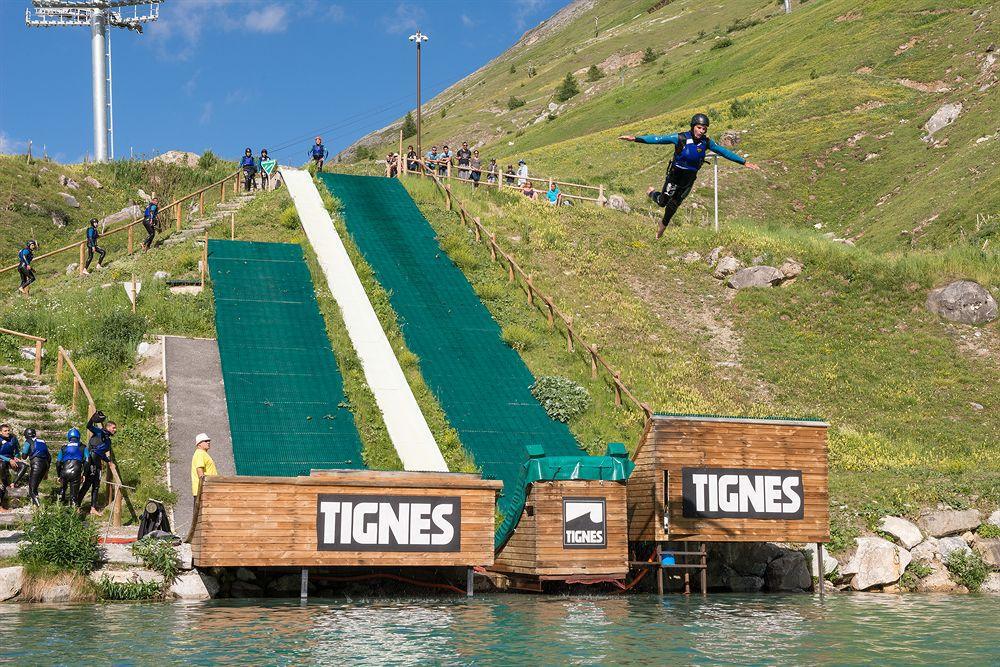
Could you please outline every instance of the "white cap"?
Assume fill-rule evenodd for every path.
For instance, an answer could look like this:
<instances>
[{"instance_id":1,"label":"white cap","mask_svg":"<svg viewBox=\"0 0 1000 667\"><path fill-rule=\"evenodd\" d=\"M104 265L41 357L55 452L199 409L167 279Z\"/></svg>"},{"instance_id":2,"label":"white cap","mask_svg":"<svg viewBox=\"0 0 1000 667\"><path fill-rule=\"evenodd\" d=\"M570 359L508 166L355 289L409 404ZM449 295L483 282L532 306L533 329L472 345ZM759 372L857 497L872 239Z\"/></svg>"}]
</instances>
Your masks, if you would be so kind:
<instances>
[{"instance_id":1,"label":"white cap","mask_svg":"<svg viewBox=\"0 0 1000 667\"><path fill-rule=\"evenodd\" d=\"M210 440L210 437L205 433L200 433L195 437L195 442L196 446L202 442Z\"/></svg>"}]
</instances>

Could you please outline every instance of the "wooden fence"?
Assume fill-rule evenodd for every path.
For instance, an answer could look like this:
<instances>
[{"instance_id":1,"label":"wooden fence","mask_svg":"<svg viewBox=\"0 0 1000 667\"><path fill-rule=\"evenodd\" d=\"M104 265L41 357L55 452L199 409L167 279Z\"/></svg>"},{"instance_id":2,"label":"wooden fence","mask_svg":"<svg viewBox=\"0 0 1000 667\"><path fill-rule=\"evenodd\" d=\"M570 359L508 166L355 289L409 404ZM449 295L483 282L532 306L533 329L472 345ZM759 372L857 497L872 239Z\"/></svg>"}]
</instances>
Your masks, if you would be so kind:
<instances>
[{"instance_id":1,"label":"wooden fence","mask_svg":"<svg viewBox=\"0 0 1000 667\"><path fill-rule=\"evenodd\" d=\"M613 368L599 352L596 345L587 343L574 329L572 315L566 314L556 306L552 297L540 291L534 284L532 276L521 268L514 258L499 245L495 234L486 228L477 217L473 217L458 198L453 196L450 184L445 183L435 174L429 174L444 196L447 208L452 211L455 204L463 224L473 230L476 242L487 242L492 260L506 267L509 282L517 284L525 291L529 304L539 310L546 316L549 328L553 328L560 321L565 332L568 352L573 353L579 348L583 350L590 363L592 379L597 379L600 370L609 377L615 394L615 406L622 406L624 397L635 407L641 410L648 419L653 413L650 407L638 399L633 392L622 380L620 372Z\"/></svg>"},{"instance_id":2,"label":"wooden fence","mask_svg":"<svg viewBox=\"0 0 1000 667\"><path fill-rule=\"evenodd\" d=\"M161 225L172 218L177 232L181 231L184 216L183 204L198 198L198 212L203 215L205 210L206 194L212 196L217 191L219 195L219 203L224 203L231 184L231 196L235 196L239 190L241 171L237 171L216 182L183 196L160 209ZM86 253L86 240L70 244L36 256L32 263L79 248L79 261L78 272L83 273ZM133 228L143 222L143 217L138 217L129 222L105 232L100 236L104 238L123 232L127 233L127 250L130 255L134 252L134 233ZM14 264L0 269L0 274L16 269L18 265Z\"/></svg>"},{"instance_id":3,"label":"wooden fence","mask_svg":"<svg viewBox=\"0 0 1000 667\"><path fill-rule=\"evenodd\" d=\"M35 355L34 364L34 373L37 377L41 375L41 366L43 351L43 346L46 341L45 338L19 332L3 328L0 328L0 334L4 334L21 337L34 342Z\"/></svg>"}]
</instances>

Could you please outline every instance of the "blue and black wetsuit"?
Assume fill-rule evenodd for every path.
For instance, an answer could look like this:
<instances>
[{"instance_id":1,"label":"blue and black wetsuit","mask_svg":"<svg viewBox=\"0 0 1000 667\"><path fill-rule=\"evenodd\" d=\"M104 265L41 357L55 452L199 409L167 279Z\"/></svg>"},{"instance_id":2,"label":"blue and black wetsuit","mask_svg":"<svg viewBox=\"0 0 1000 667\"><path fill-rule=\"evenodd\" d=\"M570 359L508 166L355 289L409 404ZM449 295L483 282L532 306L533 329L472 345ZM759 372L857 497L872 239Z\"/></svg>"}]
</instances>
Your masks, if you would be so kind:
<instances>
[{"instance_id":1,"label":"blue and black wetsuit","mask_svg":"<svg viewBox=\"0 0 1000 667\"><path fill-rule=\"evenodd\" d=\"M147 250L151 247L157 228L158 204L151 202L144 211L143 220L143 225L147 233L147 237L142 243L143 248Z\"/></svg>"},{"instance_id":2,"label":"blue and black wetsuit","mask_svg":"<svg viewBox=\"0 0 1000 667\"><path fill-rule=\"evenodd\" d=\"M34 256L31 247L25 247L20 250L18 254L18 269L21 279L20 288L22 291L35 281L35 275L31 265Z\"/></svg>"},{"instance_id":3,"label":"blue and black wetsuit","mask_svg":"<svg viewBox=\"0 0 1000 667\"><path fill-rule=\"evenodd\" d=\"M704 135L701 139L694 139L692 131L662 135L642 135L635 138L636 143L655 144L673 144L675 148L674 156L668 169L662 190L652 192L648 195L657 205L665 208L661 226L666 227L680 205L690 192L696 180L698 171L703 164L708 152L712 151L725 158L739 164L746 164L744 158L720 145Z\"/></svg>"},{"instance_id":4,"label":"blue and black wetsuit","mask_svg":"<svg viewBox=\"0 0 1000 667\"><path fill-rule=\"evenodd\" d=\"M98 505L98 496L100 488L102 464L111 462L111 434L105 429L103 425L97 422L97 413L88 420L87 428L92 435L88 442L87 451L88 455L85 461L85 480L76 497L76 504L80 506L89 489L91 495L91 509L96 510Z\"/></svg>"},{"instance_id":5,"label":"blue and black wetsuit","mask_svg":"<svg viewBox=\"0 0 1000 667\"><path fill-rule=\"evenodd\" d=\"M103 264L106 254L105 250L98 246L99 233L97 228L92 225L87 228L86 233L87 256L84 268L88 270L95 252L99 255L98 266Z\"/></svg>"},{"instance_id":6,"label":"blue and black wetsuit","mask_svg":"<svg viewBox=\"0 0 1000 667\"><path fill-rule=\"evenodd\" d=\"M249 192L255 184L255 177L257 168L256 163L251 153L247 153L241 158L240 167L243 171L244 177L245 192Z\"/></svg>"},{"instance_id":7,"label":"blue and black wetsuit","mask_svg":"<svg viewBox=\"0 0 1000 667\"><path fill-rule=\"evenodd\" d=\"M312 145L310 156L317 165L317 170L322 172L324 161L328 156L328 151L322 143Z\"/></svg>"},{"instance_id":8,"label":"blue and black wetsuit","mask_svg":"<svg viewBox=\"0 0 1000 667\"><path fill-rule=\"evenodd\" d=\"M11 484L10 473L10 465L13 459L17 458L20 452L19 442L16 436L12 434L8 436L0 435L0 505L6 502L7 487Z\"/></svg>"},{"instance_id":9,"label":"blue and black wetsuit","mask_svg":"<svg viewBox=\"0 0 1000 667\"><path fill-rule=\"evenodd\" d=\"M31 440L26 438L21 453L21 458L28 460L28 498L36 506L40 504L38 498L38 490L41 482L46 478L51 462L51 454L44 440L37 438Z\"/></svg>"},{"instance_id":10,"label":"blue and black wetsuit","mask_svg":"<svg viewBox=\"0 0 1000 667\"><path fill-rule=\"evenodd\" d=\"M61 480L60 493L60 499L62 503L71 502L75 503L79 493L81 479L84 473L84 463L88 456L86 448L80 443L79 438L73 438L62 447L57 456L57 471Z\"/></svg>"},{"instance_id":11,"label":"blue and black wetsuit","mask_svg":"<svg viewBox=\"0 0 1000 667\"><path fill-rule=\"evenodd\" d=\"M261 177L261 190L266 191L268 187L269 175L264 167L264 163L271 160L265 151L262 151L257 162L257 167Z\"/></svg>"}]
</instances>

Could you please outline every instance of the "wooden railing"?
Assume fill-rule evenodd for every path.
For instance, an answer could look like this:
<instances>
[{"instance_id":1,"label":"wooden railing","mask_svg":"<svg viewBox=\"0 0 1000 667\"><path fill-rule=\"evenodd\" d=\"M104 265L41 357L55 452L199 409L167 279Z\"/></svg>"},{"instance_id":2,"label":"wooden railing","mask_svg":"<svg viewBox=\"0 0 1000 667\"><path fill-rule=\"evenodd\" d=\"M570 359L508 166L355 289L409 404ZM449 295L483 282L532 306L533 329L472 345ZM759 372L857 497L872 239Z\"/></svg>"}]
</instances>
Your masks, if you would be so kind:
<instances>
[{"instance_id":1,"label":"wooden railing","mask_svg":"<svg viewBox=\"0 0 1000 667\"><path fill-rule=\"evenodd\" d=\"M225 203L227 190L231 184L232 197L238 193L242 172L238 170L216 182L187 194L159 209L159 215L168 220L173 217L176 232L181 230L184 216L183 205L197 197L199 214L204 215L206 193L213 192L217 189L219 193L219 203ZM36 256L32 263L78 248L80 256L78 270L81 274L84 269L86 250L86 241L80 241L62 247ZM133 228L143 222L143 217L138 217L120 226L104 232L100 237L103 238L124 232L128 234L127 245L128 253L132 254L134 250L134 235ZM0 274L16 269L18 265L14 264L0 269Z\"/></svg>"},{"instance_id":2,"label":"wooden railing","mask_svg":"<svg viewBox=\"0 0 1000 667\"><path fill-rule=\"evenodd\" d=\"M589 344L575 331L572 316L563 312L556 306L552 297L540 291L534 284L532 276L521 268L514 258L499 245L495 234L486 228L477 217L471 215L460 200L452 195L450 184L444 184L436 174L429 174L444 196L447 208L451 211L455 203L462 223L473 230L476 242L487 242L492 260L506 267L509 283L517 283L525 291L529 305L541 311L546 317L549 328L555 327L557 321L561 322L566 333L568 353L574 353L579 346L589 358L592 379L597 379L599 370L603 370L609 377L615 394L615 406L621 406L625 397L649 419L653 413L651 408L637 398L633 392L622 380L621 374L599 353L596 344Z\"/></svg>"},{"instance_id":3,"label":"wooden railing","mask_svg":"<svg viewBox=\"0 0 1000 667\"><path fill-rule=\"evenodd\" d=\"M4 334L22 337L28 340L34 341L35 352L34 367L34 373L37 377L41 375L41 367L43 350L43 346L46 341L45 338L10 330L4 328L0 328L0 334Z\"/></svg>"}]
</instances>

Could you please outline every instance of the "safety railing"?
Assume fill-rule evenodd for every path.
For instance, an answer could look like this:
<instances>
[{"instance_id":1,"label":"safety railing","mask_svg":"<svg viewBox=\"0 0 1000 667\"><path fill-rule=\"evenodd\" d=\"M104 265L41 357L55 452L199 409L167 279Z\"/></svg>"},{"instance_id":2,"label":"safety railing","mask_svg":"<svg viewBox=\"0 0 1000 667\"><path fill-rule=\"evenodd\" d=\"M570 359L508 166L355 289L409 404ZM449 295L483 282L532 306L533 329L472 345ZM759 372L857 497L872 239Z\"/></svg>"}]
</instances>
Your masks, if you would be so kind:
<instances>
[{"instance_id":1,"label":"safety railing","mask_svg":"<svg viewBox=\"0 0 1000 667\"><path fill-rule=\"evenodd\" d=\"M184 217L183 205L197 198L199 214L204 214L205 208L206 194L218 191L220 204L226 202L227 190L231 192L231 197L235 197L239 190L242 171L236 171L220 180L181 197L159 209L160 224L168 224L171 219L177 232L181 231ZM79 249L79 263L78 270L81 274L85 268L86 240L70 244L36 256L32 263L76 249ZM123 232L127 234L127 252L131 255L134 251L134 227L143 223L143 217L136 217L132 221L102 233L100 238L106 238ZM0 269L0 274L16 269L18 265L14 264Z\"/></svg>"},{"instance_id":2,"label":"safety railing","mask_svg":"<svg viewBox=\"0 0 1000 667\"><path fill-rule=\"evenodd\" d=\"M34 372L35 376L40 376L43 351L43 346L46 341L46 338L36 336L3 328L0 328L0 334L4 334L21 337L34 342Z\"/></svg>"},{"instance_id":3,"label":"safety railing","mask_svg":"<svg viewBox=\"0 0 1000 667\"><path fill-rule=\"evenodd\" d=\"M589 361L592 379L597 379L601 370L608 376L613 389L616 406L621 406L624 399L643 412L646 418L650 418L653 413L649 405L639 400L634 393L624 382L620 373L598 351L597 345L586 342L575 329L572 315L566 314L555 305L554 299L537 288L532 276L521 268L512 255L503 249L497 241L496 234L487 229L478 218L471 215L460 200L453 196L450 184L445 183L435 174L429 174L445 198L446 207L452 212L455 203L462 223L473 230L476 242L487 242L492 260L505 267L509 283L516 283L525 291L529 305L537 309L546 316L549 329L556 327L558 322L562 324L566 336L567 352L576 353L578 349L583 351Z\"/></svg>"}]
</instances>

